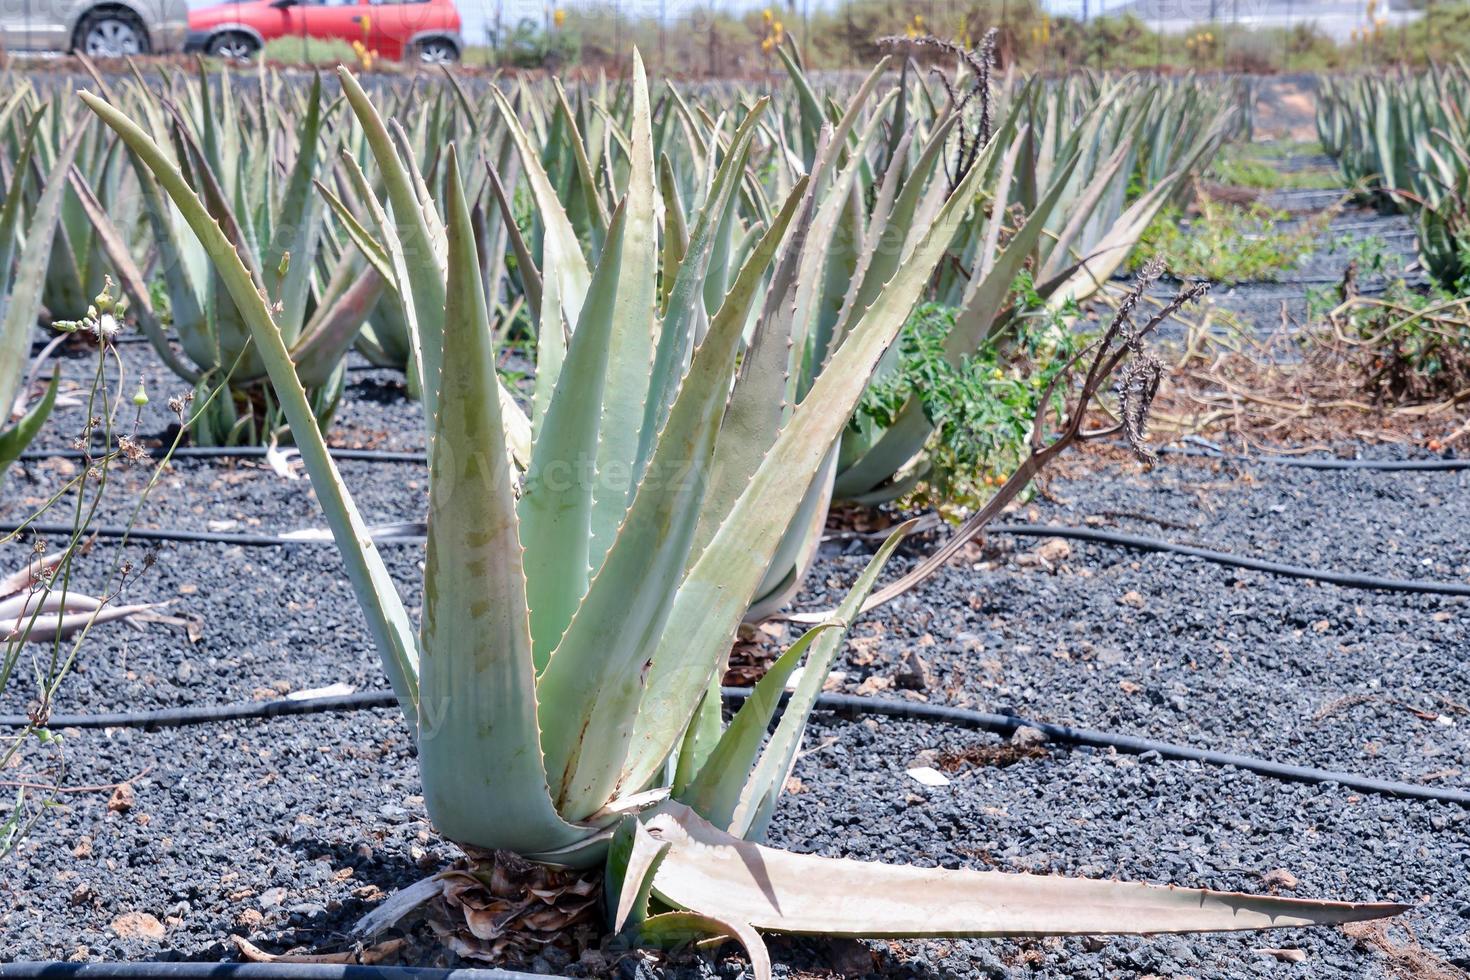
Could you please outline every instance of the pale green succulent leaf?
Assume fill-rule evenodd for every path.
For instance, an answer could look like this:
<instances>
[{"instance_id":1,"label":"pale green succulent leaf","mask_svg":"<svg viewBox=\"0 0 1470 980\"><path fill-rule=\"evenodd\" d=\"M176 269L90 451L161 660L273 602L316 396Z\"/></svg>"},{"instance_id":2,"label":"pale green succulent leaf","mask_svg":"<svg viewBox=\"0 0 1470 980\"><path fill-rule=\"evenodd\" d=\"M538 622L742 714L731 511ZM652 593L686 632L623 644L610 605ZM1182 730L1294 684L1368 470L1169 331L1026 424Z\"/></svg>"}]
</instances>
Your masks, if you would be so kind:
<instances>
[{"instance_id":1,"label":"pale green succulent leaf","mask_svg":"<svg viewBox=\"0 0 1470 980\"><path fill-rule=\"evenodd\" d=\"M811 627L775 661L751 691L689 785L674 797L717 826L728 827L734 815L743 790L754 768L789 679L807 656L808 649L824 632L844 626L835 621Z\"/></svg>"},{"instance_id":2,"label":"pale green succulent leaf","mask_svg":"<svg viewBox=\"0 0 1470 980\"><path fill-rule=\"evenodd\" d=\"M525 131L515 110L498 89L492 88L492 94L521 157L522 165L544 234L540 270L544 281L556 278L564 317L568 323L576 323L580 317L584 298L590 285L592 275L574 229L566 215L565 210L543 166L538 152Z\"/></svg>"},{"instance_id":3,"label":"pale green succulent leaf","mask_svg":"<svg viewBox=\"0 0 1470 980\"><path fill-rule=\"evenodd\" d=\"M733 315L718 315L695 355L627 513L603 564L541 676L539 687L545 704L556 707L556 717L548 715L543 740L549 774L560 811L571 820L585 818L618 795L632 792L644 783L619 779L643 695L651 653L665 635L665 622L688 561L744 321ZM608 397L620 396L609 386Z\"/></svg>"},{"instance_id":4,"label":"pale green succulent leaf","mask_svg":"<svg viewBox=\"0 0 1470 980\"><path fill-rule=\"evenodd\" d=\"M60 371L55 371L41 399L27 409L24 415L11 426L5 427L9 417L9 407L0 412L0 485L3 485L5 472L38 435L55 404L60 378Z\"/></svg>"},{"instance_id":5,"label":"pale green succulent leaf","mask_svg":"<svg viewBox=\"0 0 1470 980\"><path fill-rule=\"evenodd\" d=\"M315 73L296 141L297 155L290 172L279 210L280 221L264 251L261 267L268 295L282 306L277 318L288 346L294 345L304 325L310 295L312 264L321 227L321 197L312 191L318 160L321 123L321 78ZM285 275L280 274L284 259Z\"/></svg>"},{"instance_id":6,"label":"pale green succulent leaf","mask_svg":"<svg viewBox=\"0 0 1470 980\"><path fill-rule=\"evenodd\" d=\"M236 303L240 305L305 464L388 675L411 728L418 723L418 652L413 629L395 586L318 430L312 407L277 328L254 280L229 240L164 151L128 117L92 93L82 92L79 97L127 143L140 167L155 175L207 252Z\"/></svg>"},{"instance_id":7,"label":"pale green succulent leaf","mask_svg":"<svg viewBox=\"0 0 1470 980\"><path fill-rule=\"evenodd\" d=\"M802 673L774 732L757 760L751 755L738 785L726 787L718 808L704 815L713 823L742 838L762 839L794 763L807 723L851 623L857 618L880 573L899 544L914 526L915 521L909 521L894 530L870 561L837 610L835 618L838 628L821 634L813 646Z\"/></svg>"},{"instance_id":8,"label":"pale green succulent leaf","mask_svg":"<svg viewBox=\"0 0 1470 980\"><path fill-rule=\"evenodd\" d=\"M616 337L614 330L617 291L626 274L623 261L626 220L626 202L614 211L602 258L582 308L584 312L557 376L532 452L519 511L524 537L538 545L528 553L525 566L536 669L544 669L586 591L592 574L591 529L599 427L605 399L626 397L625 393L606 390L609 360ZM543 315L559 317L558 304L544 304ZM546 280L548 291L561 288L557 280ZM543 325L543 334L559 329L559 324Z\"/></svg>"},{"instance_id":9,"label":"pale green succulent leaf","mask_svg":"<svg viewBox=\"0 0 1470 980\"><path fill-rule=\"evenodd\" d=\"M611 916L610 924L613 932L620 934L637 929L647 917L654 873L668 846L652 838L637 816L628 816L620 823L609 845L606 863L605 904Z\"/></svg>"},{"instance_id":10,"label":"pale green succulent leaf","mask_svg":"<svg viewBox=\"0 0 1470 980\"><path fill-rule=\"evenodd\" d=\"M651 133L651 114L646 76L641 59L635 49L632 68L633 99L628 188L623 204L625 224L621 252L621 264L630 272L619 279L610 310L613 332L598 433L589 558L592 569L599 568L629 509L642 472L638 457L653 366L656 296L657 237L655 172Z\"/></svg>"},{"instance_id":11,"label":"pale green succulent leaf","mask_svg":"<svg viewBox=\"0 0 1470 980\"><path fill-rule=\"evenodd\" d=\"M732 140L732 144L716 174L710 192L690 234L686 250L671 277L671 284L653 364L653 380L643 419L639 459L643 461L652 450L653 438L665 420L687 358L697 342L697 331L703 312L703 285L706 280L717 233L724 225L724 219L739 180L744 173L756 124L770 100L761 99L752 109ZM670 268L666 263L664 275L670 275Z\"/></svg>"},{"instance_id":12,"label":"pale green succulent leaf","mask_svg":"<svg viewBox=\"0 0 1470 980\"><path fill-rule=\"evenodd\" d=\"M567 846L588 835L560 818L552 804L541 756L536 687L513 473L505 452L496 360L472 229L453 147L447 158L448 262L441 399L430 450L430 491L420 669L420 731L418 753L426 806L439 832L461 843L499 846L530 854Z\"/></svg>"},{"instance_id":13,"label":"pale green succulent leaf","mask_svg":"<svg viewBox=\"0 0 1470 980\"><path fill-rule=\"evenodd\" d=\"M86 128L78 125L59 150L39 199L32 210L23 245L16 260L16 269L7 294L0 294L0 428L8 420L28 359L31 338L40 312L45 273L73 158ZM13 237L18 233L11 206L24 182L20 175L23 171L17 166L0 225L0 231L8 230Z\"/></svg>"},{"instance_id":14,"label":"pale green succulent leaf","mask_svg":"<svg viewBox=\"0 0 1470 980\"><path fill-rule=\"evenodd\" d=\"M881 356L895 338L974 201L983 173L975 167L959 185L907 262L857 322L782 431L725 520L698 557L681 586L651 664L644 710L639 716L622 785L642 785L653 775L688 723L734 632L822 461L839 436Z\"/></svg>"}]
</instances>

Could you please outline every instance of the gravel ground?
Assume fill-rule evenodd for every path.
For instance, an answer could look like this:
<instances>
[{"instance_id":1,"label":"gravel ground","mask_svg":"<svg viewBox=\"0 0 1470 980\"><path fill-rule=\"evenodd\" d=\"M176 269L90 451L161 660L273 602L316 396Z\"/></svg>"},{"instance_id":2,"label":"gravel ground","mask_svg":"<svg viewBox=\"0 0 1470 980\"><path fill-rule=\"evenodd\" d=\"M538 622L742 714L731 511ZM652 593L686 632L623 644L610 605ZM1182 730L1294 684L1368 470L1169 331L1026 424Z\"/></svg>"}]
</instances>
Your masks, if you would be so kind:
<instances>
[{"instance_id":1,"label":"gravel ground","mask_svg":"<svg viewBox=\"0 0 1470 980\"><path fill-rule=\"evenodd\" d=\"M902 721L818 716L771 836L793 850L930 864L1126 877L1260 892L1295 877L1294 894L1419 903L1380 942L1330 929L1259 935L1011 942L775 943L783 974L906 977L1401 977L1470 968L1470 825L1465 808L1279 782L1234 770L1055 747L1039 753L1013 753L995 737ZM1463 600L1355 591L1212 566L1189 558L995 537L915 591L857 624L840 662L840 689L957 704L1427 784L1470 788L1470 687L1461 664L1470 639ZM271 949L329 945L374 901L453 857L427 825L406 730L391 710L151 731L67 732L68 784L80 788L129 780L133 799L124 807L107 790L71 793L41 821L0 876L0 959L232 959L231 932ZM363 690L385 686L334 549L309 545L263 549L169 544L127 599L170 603L165 612L191 622L110 626L93 634L56 710L107 711L262 698L343 681ZM1102 454L1057 476L1016 519L1109 527L1305 564L1403 577L1470 581L1460 530L1470 522L1470 473L1323 472L1169 457L1152 473ZM147 526L282 531L321 524L308 489L254 462L182 461L171 469L141 522ZM354 371L334 441L399 449L421 445L418 416L388 372ZM370 522L417 518L423 510L422 468L414 465L342 464ZM798 606L827 606L858 573L873 542L829 542ZM0 520L18 520L66 470L55 460L10 473ZM153 372L145 437L164 433L166 381L144 347L127 347L133 371ZM385 548L390 567L414 610L420 546ZM101 519L120 520L143 473L123 470ZM726 955L667 972L736 977L740 960ZM540 963L545 969L650 974L629 958L615 965ZM100 541L80 573L95 586L117 549ZM948 771L950 785L924 788L904 773L917 763ZM23 682L0 694L0 714L22 711L32 693ZM930 544L924 537L904 546L886 574L894 578ZM81 416L63 411L46 444L66 445ZM162 935L135 936L135 912L155 919ZM24 561L23 546L0 546L0 567ZM1262 949L1297 949L1306 959L1290 965ZM913 652L928 672L916 681L901 665ZM439 954L415 945L414 961L435 962Z\"/></svg>"}]
</instances>

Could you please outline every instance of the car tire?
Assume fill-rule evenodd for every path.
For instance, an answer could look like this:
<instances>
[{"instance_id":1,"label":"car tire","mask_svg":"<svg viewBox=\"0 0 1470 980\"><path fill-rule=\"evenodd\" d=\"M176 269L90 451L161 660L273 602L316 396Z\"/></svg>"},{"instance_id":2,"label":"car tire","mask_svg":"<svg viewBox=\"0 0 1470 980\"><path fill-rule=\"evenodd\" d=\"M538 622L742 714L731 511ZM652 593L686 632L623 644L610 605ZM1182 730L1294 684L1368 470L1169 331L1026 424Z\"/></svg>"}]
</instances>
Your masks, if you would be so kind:
<instances>
[{"instance_id":1,"label":"car tire","mask_svg":"<svg viewBox=\"0 0 1470 980\"><path fill-rule=\"evenodd\" d=\"M150 54L151 45L147 30L135 15L125 9L111 8L91 12L84 16L77 28L75 50L94 58L117 58Z\"/></svg>"},{"instance_id":2,"label":"car tire","mask_svg":"<svg viewBox=\"0 0 1470 980\"><path fill-rule=\"evenodd\" d=\"M253 58L259 50L260 46L256 39L246 33L235 31L226 31L210 39L205 48L206 53L213 57L236 61L247 61Z\"/></svg>"},{"instance_id":3,"label":"car tire","mask_svg":"<svg viewBox=\"0 0 1470 980\"><path fill-rule=\"evenodd\" d=\"M424 64L447 64L459 62L460 57L459 50L453 42L444 38L428 38L415 44L414 51L417 60Z\"/></svg>"}]
</instances>

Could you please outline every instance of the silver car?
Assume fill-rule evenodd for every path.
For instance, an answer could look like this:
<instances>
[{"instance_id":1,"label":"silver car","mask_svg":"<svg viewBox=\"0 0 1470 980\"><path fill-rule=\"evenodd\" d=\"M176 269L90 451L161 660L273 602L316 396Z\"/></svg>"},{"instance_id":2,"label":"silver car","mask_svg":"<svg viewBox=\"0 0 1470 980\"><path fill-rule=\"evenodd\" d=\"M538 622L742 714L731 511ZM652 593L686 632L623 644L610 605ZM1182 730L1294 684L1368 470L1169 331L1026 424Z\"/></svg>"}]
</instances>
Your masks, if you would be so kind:
<instances>
[{"instance_id":1,"label":"silver car","mask_svg":"<svg viewBox=\"0 0 1470 980\"><path fill-rule=\"evenodd\" d=\"M187 31L188 9L186 0L0 0L0 45L7 52L27 51L80 52L92 57L105 58L178 51L182 49Z\"/></svg>"}]
</instances>

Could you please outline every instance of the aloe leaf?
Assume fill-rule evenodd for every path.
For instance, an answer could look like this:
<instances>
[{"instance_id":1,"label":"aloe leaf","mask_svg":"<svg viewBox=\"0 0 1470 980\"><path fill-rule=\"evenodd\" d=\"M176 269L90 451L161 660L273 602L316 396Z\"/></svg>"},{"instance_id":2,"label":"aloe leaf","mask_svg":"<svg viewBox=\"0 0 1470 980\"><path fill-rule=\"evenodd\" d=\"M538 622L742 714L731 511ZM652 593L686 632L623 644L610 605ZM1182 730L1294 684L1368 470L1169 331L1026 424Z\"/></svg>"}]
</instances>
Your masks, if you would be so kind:
<instances>
[{"instance_id":1,"label":"aloe leaf","mask_svg":"<svg viewBox=\"0 0 1470 980\"><path fill-rule=\"evenodd\" d=\"M363 129L382 176L392 210L391 218L407 278L398 281L399 293L411 301L409 323L417 335L419 360L422 366L422 397L426 419L432 419L437 412L442 350L442 315L445 292L445 272L436 255L431 223L423 208L414 180L400 157L387 128L356 78L346 68L338 68L338 74L346 97Z\"/></svg>"},{"instance_id":2,"label":"aloe leaf","mask_svg":"<svg viewBox=\"0 0 1470 980\"><path fill-rule=\"evenodd\" d=\"M673 778L669 795L679 799L703 767L710 754L720 742L724 732L722 678L717 672L711 681L679 745L677 756L673 761Z\"/></svg>"},{"instance_id":3,"label":"aloe leaf","mask_svg":"<svg viewBox=\"0 0 1470 980\"><path fill-rule=\"evenodd\" d=\"M946 356L956 365L965 357L973 353L984 340L993 335L997 322L996 318L1019 273L1043 234L1046 224L1063 195L1069 177L1080 158L1074 154L1060 165L1049 188L1023 225L1010 240L981 284L969 297L945 341Z\"/></svg>"},{"instance_id":4,"label":"aloe leaf","mask_svg":"<svg viewBox=\"0 0 1470 980\"><path fill-rule=\"evenodd\" d=\"M388 675L410 727L416 727L418 708L418 653L413 630L395 586L321 436L312 407L277 328L254 280L225 234L161 148L124 114L88 91L78 96L131 147L140 168L155 175L205 249L234 301L240 306L308 471Z\"/></svg>"},{"instance_id":5,"label":"aloe leaf","mask_svg":"<svg viewBox=\"0 0 1470 980\"><path fill-rule=\"evenodd\" d=\"M657 251L654 161L651 136L651 116L646 76L641 58L635 49L632 68L633 96L628 189L623 202L625 222L620 259L628 273L621 277L611 307L613 334L605 389L613 397L604 397L598 435L591 529L590 567L599 567L627 513L641 474L638 457L653 362Z\"/></svg>"},{"instance_id":6,"label":"aloe leaf","mask_svg":"<svg viewBox=\"0 0 1470 980\"><path fill-rule=\"evenodd\" d=\"M799 208L792 245L781 254L771 277L761 316L744 353L720 435L720 442L695 548L701 552L719 529L774 440L787 407L788 375L792 354L790 331L794 314L797 275L816 206L815 184L807 179L800 196L790 195L786 209Z\"/></svg>"},{"instance_id":7,"label":"aloe leaf","mask_svg":"<svg viewBox=\"0 0 1470 980\"><path fill-rule=\"evenodd\" d=\"M572 152L576 179L581 195L582 208L588 216L590 237L595 252L600 251L607 231L608 215L598 194L591 166L582 137L560 81L553 78L553 88L566 125L564 137Z\"/></svg>"},{"instance_id":8,"label":"aloe leaf","mask_svg":"<svg viewBox=\"0 0 1470 980\"><path fill-rule=\"evenodd\" d=\"M646 459L658 429L664 422L686 360L696 341L696 326L703 311L703 288L714 246L714 239L745 168L756 124L770 100L762 99L752 109L732 140L732 144L716 175L705 204L696 220L683 256L671 278L671 285L653 365L653 380L642 423L642 443L638 459Z\"/></svg>"},{"instance_id":9,"label":"aloe leaf","mask_svg":"<svg viewBox=\"0 0 1470 980\"><path fill-rule=\"evenodd\" d=\"M757 761L769 727L791 675L807 656L807 650L823 633L833 629L845 629L845 624L834 621L815 626L808 630L777 659L751 691L689 785L675 797L716 826L728 826L735 813L742 791Z\"/></svg>"},{"instance_id":10,"label":"aloe leaf","mask_svg":"<svg viewBox=\"0 0 1470 980\"><path fill-rule=\"evenodd\" d=\"M669 295L689 246L689 233L685 220L685 210L672 165L667 155L660 155L658 166L658 176L663 216L662 253L660 267L660 292L658 313L662 316L667 313Z\"/></svg>"},{"instance_id":11,"label":"aloe leaf","mask_svg":"<svg viewBox=\"0 0 1470 980\"><path fill-rule=\"evenodd\" d=\"M288 346L294 345L305 321L311 281L311 266L321 222L320 197L312 192L318 157L321 122L321 76L314 73L304 117L297 135L297 153L280 206L284 227L277 227L263 255L262 268L268 295L281 304L282 309L277 318L283 329L283 336ZM284 258L285 276L280 274Z\"/></svg>"},{"instance_id":12,"label":"aloe leaf","mask_svg":"<svg viewBox=\"0 0 1470 980\"><path fill-rule=\"evenodd\" d=\"M621 791L631 791L642 784L619 779L643 695L650 652L659 641L690 553L744 321L735 307L727 317L722 309L696 353L625 518L600 568L543 673L538 688L546 705L555 706L556 715L548 714L543 739L548 769L560 811L573 821L594 813Z\"/></svg>"},{"instance_id":13,"label":"aloe leaf","mask_svg":"<svg viewBox=\"0 0 1470 980\"><path fill-rule=\"evenodd\" d=\"M831 503L839 447L834 445L820 466L817 476L809 487L786 533L772 558L771 563L744 618L746 622L757 623L777 614L799 591L815 559L826 525Z\"/></svg>"},{"instance_id":14,"label":"aloe leaf","mask_svg":"<svg viewBox=\"0 0 1470 980\"><path fill-rule=\"evenodd\" d=\"M315 180L315 185L347 233L348 237L363 256L385 281L392 281L394 277L389 256L385 248L373 238L371 234L341 198L319 180Z\"/></svg>"},{"instance_id":15,"label":"aloe leaf","mask_svg":"<svg viewBox=\"0 0 1470 980\"><path fill-rule=\"evenodd\" d=\"M0 295L0 400L0 427L8 417L21 383L32 335L40 311L45 272L73 157L86 128L77 125L58 152L42 193L31 215L24 245L20 251L14 279L10 282L8 295ZM21 182L18 167L12 182L12 194ZM6 200L7 220L11 201Z\"/></svg>"},{"instance_id":16,"label":"aloe leaf","mask_svg":"<svg viewBox=\"0 0 1470 980\"><path fill-rule=\"evenodd\" d=\"M976 167L963 180L905 264L851 330L786 426L681 586L652 661L643 711L639 714L623 785L641 785L651 777L690 719L739 622L823 459L845 426L880 357L894 339L975 198L984 173Z\"/></svg>"},{"instance_id":17,"label":"aloe leaf","mask_svg":"<svg viewBox=\"0 0 1470 980\"><path fill-rule=\"evenodd\" d=\"M3 484L5 472L39 433L55 404L60 377L59 370L53 374L42 399L29 408L23 416L12 426L5 428L9 418L9 404L0 409L0 484Z\"/></svg>"},{"instance_id":18,"label":"aloe leaf","mask_svg":"<svg viewBox=\"0 0 1470 980\"><path fill-rule=\"evenodd\" d=\"M537 698L513 478L504 448L496 363L476 251L453 147L447 155L448 265L441 402L430 452L430 491L420 672L419 766L428 810L439 832L461 843L503 847L529 854L571 845L587 833L562 821L552 804L540 751Z\"/></svg>"},{"instance_id":19,"label":"aloe leaf","mask_svg":"<svg viewBox=\"0 0 1470 980\"><path fill-rule=\"evenodd\" d=\"M356 262L345 261L340 265L340 275L352 277L351 284L335 296L330 303L318 307L291 350L302 383L309 389L321 388L342 363L348 349L352 347L364 323L383 293L384 280L374 269L358 269Z\"/></svg>"},{"instance_id":20,"label":"aloe leaf","mask_svg":"<svg viewBox=\"0 0 1470 980\"><path fill-rule=\"evenodd\" d=\"M538 544L526 557L527 590L537 671L544 668L588 588L592 570L591 531L598 434L604 399L622 394L606 390L609 357L614 342L615 298L624 273L622 257L627 204L614 211L603 255L583 307L584 315L557 375L532 453L519 512L525 538ZM547 281L549 288L559 288L559 282Z\"/></svg>"},{"instance_id":21,"label":"aloe leaf","mask_svg":"<svg viewBox=\"0 0 1470 980\"><path fill-rule=\"evenodd\" d=\"M772 966L768 950L758 932L746 924L719 914L707 914L688 912L667 912L651 916L642 922L638 930L638 938L642 944L660 948L680 948L704 939L728 937L739 942L750 959L753 980L772 980Z\"/></svg>"},{"instance_id":22,"label":"aloe leaf","mask_svg":"<svg viewBox=\"0 0 1470 980\"><path fill-rule=\"evenodd\" d=\"M654 878L654 895L671 905L777 932L858 937L1008 937L1100 934L1152 934L1296 927L1362 921L1400 914L1412 906L1392 903L1349 903L1263 896L1098 879L889 865L790 853L734 838L699 818L692 810L670 802L648 821L649 833L670 846Z\"/></svg>"},{"instance_id":23,"label":"aloe leaf","mask_svg":"<svg viewBox=\"0 0 1470 980\"><path fill-rule=\"evenodd\" d=\"M562 307L567 322L576 324L581 314L583 299L590 285L592 275L573 228L533 145L525 131L515 110L498 89L492 87L492 92L508 130L520 154L524 173L544 231L541 270L543 281L555 277L558 281Z\"/></svg>"},{"instance_id":24,"label":"aloe leaf","mask_svg":"<svg viewBox=\"0 0 1470 980\"><path fill-rule=\"evenodd\" d=\"M3 206L0 210L0 300L9 295L12 287L12 270L14 255L24 239L19 227L26 194L26 183L32 171L31 163L35 154L37 134L43 118L44 108L32 115L27 124L24 138L15 160Z\"/></svg>"},{"instance_id":25,"label":"aloe leaf","mask_svg":"<svg viewBox=\"0 0 1470 980\"><path fill-rule=\"evenodd\" d=\"M515 220L514 210L497 170L491 167L488 173L488 181L496 198L511 247L515 254L523 292L533 319L539 321L542 302L542 278ZM538 344L538 363L537 382L540 383L540 358L544 355ZM558 342L564 351L566 338L558 331ZM539 410L532 418L539 419Z\"/></svg>"},{"instance_id":26,"label":"aloe leaf","mask_svg":"<svg viewBox=\"0 0 1470 980\"><path fill-rule=\"evenodd\" d=\"M743 838L759 839L763 837L776 803L793 766L808 720L849 627L858 616L879 575L898 545L914 526L915 521L909 521L894 530L868 564L838 608L835 618L840 628L822 635L813 647L801 677L783 713L777 728L754 765L745 769L745 777L735 786L727 786L721 808L708 817L712 822Z\"/></svg>"},{"instance_id":27,"label":"aloe leaf","mask_svg":"<svg viewBox=\"0 0 1470 980\"><path fill-rule=\"evenodd\" d=\"M647 918L653 875L668 846L654 839L636 817L629 816L620 823L609 846L607 858L607 875L605 879L605 904L611 916L611 925L614 932L621 934L630 929L636 929Z\"/></svg>"}]
</instances>

